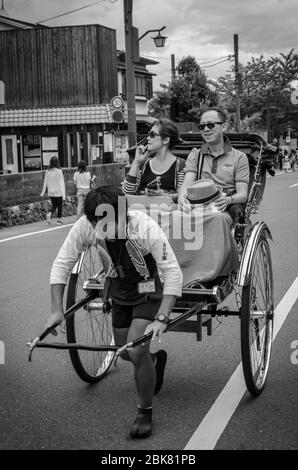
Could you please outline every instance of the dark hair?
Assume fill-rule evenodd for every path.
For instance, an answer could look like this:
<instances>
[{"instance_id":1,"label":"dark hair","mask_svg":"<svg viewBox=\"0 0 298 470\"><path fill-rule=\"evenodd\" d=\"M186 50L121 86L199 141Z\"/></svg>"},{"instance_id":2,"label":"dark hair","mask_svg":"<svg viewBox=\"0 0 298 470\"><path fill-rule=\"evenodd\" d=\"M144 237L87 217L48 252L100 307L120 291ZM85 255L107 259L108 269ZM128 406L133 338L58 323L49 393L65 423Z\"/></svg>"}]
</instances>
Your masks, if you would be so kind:
<instances>
[{"instance_id":1,"label":"dark hair","mask_svg":"<svg viewBox=\"0 0 298 470\"><path fill-rule=\"evenodd\" d=\"M125 197L123 194L122 189L111 185L107 185L98 187L90 191L85 198L84 209L85 214L89 222L94 222L99 219L96 215L96 210L99 205L104 204L109 204L114 208L115 214L116 219L118 219L118 213L119 195L123 198Z\"/></svg>"},{"instance_id":2,"label":"dark hair","mask_svg":"<svg viewBox=\"0 0 298 470\"><path fill-rule=\"evenodd\" d=\"M51 156L50 162L48 170L49 168L49 170L53 168L60 168L59 161L58 157L54 156L52 158Z\"/></svg>"},{"instance_id":3,"label":"dark hair","mask_svg":"<svg viewBox=\"0 0 298 470\"><path fill-rule=\"evenodd\" d=\"M216 107L213 107L207 108L202 111L201 116L202 117L206 112L213 111L217 112L219 117L220 118L222 123L225 123L227 120L227 116L224 110L220 107L214 106Z\"/></svg>"},{"instance_id":4,"label":"dark hair","mask_svg":"<svg viewBox=\"0 0 298 470\"><path fill-rule=\"evenodd\" d=\"M78 170L80 173L88 171L87 170L87 164L85 160L80 160L78 164Z\"/></svg>"},{"instance_id":5,"label":"dark hair","mask_svg":"<svg viewBox=\"0 0 298 470\"><path fill-rule=\"evenodd\" d=\"M158 118L153 124L151 128L155 126L159 126L159 131L161 138L165 139L164 138L168 137L170 138L169 143L169 149L171 149L180 142L179 133L179 131L177 127L174 122L167 118Z\"/></svg>"}]
</instances>

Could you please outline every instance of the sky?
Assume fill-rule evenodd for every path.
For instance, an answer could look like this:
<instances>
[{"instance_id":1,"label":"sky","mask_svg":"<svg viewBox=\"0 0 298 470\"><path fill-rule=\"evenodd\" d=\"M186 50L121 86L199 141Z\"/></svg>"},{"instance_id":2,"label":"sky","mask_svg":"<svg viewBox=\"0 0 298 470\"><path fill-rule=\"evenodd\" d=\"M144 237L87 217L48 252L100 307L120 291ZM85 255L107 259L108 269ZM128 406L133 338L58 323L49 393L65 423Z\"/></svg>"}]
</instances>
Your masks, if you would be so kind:
<instances>
[{"instance_id":1,"label":"sky","mask_svg":"<svg viewBox=\"0 0 298 470\"><path fill-rule=\"evenodd\" d=\"M148 67L151 72L157 74L154 78L154 90L160 89L160 83L168 84L171 79L171 55L174 54L176 66L183 57L189 55L194 56L209 78L215 80L229 71L234 59L226 60L228 56L234 54L233 37L238 33L239 43L239 61L244 64L253 56L258 57L262 54L266 57L288 52L293 48L298 52L298 0L133 0L133 25L138 28L140 36L150 29L156 29L166 26L162 33L167 36L166 47L156 48L151 38L155 33L148 34L140 43L140 55L159 61L158 65ZM117 48L124 51L124 27L123 0L101 0L94 5L76 12L42 23L49 26L81 25L86 24L100 24L116 30ZM30 22L40 22L93 3L97 0L4 0L4 7L10 17Z\"/></svg>"}]
</instances>

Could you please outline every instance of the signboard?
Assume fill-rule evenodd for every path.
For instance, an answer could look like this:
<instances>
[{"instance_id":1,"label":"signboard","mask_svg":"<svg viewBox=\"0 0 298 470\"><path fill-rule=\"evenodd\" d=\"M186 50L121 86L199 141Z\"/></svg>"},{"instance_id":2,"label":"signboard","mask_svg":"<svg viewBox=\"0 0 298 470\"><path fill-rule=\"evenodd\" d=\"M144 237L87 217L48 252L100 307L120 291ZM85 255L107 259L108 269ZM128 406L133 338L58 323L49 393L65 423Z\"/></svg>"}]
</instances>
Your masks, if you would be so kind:
<instances>
[{"instance_id":1,"label":"signboard","mask_svg":"<svg viewBox=\"0 0 298 470\"><path fill-rule=\"evenodd\" d=\"M293 91L290 98L292 104L297 105L298 103L298 89L297 89Z\"/></svg>"},{"instance_id":2,"label":"signboard","mask_svg":"<svg viewBox=\"0 0 298 470\"><path fill-rule=\"evenodd\" d=\"M45 151L53 151L58 150L58 137L56 136L51 136L47 137L42 137L42 150Z\"/></svg>"},{"instance_id":3,"label":"signboard","mask_svg":"<svg viewBox=\"0 0 298 470\"><path fill-rule=\"evenodd\" d=\"M124 104L123 100L121 96L116 96L111 99L111 104L114 108L119 109L123 108Z\"/></svg>"}]
</instances>

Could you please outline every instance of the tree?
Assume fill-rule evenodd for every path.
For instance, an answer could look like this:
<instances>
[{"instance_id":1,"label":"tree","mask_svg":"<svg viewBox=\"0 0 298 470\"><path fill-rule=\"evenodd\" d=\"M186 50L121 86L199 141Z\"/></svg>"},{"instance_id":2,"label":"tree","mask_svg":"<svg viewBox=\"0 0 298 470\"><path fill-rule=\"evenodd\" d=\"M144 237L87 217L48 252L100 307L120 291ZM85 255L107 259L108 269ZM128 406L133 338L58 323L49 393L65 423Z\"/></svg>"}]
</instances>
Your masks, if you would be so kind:
<instances>
[{"instance_id":1,"label":"tree","mask_svg":"<svg viewBox=\"0 0 298 470\"><path fill-rule=\"evenodd\" d=\"M269 138L277 137L286 130L289 125L298 129L298 109L290 103L290 96L293 81L298 78L298 56L293 49L287 54L280 53L277 57L273 56L266 60L263 55L258 58L253 57L245 66L241 65L240 70L242 81L241 106L241 112L242 120L250 120L251 117L258 116L258 119L251 119L249 127L266 129L271 132ZM235 113L235 93L234 68L228 74L218 80L219 101L231 114L230 122L233 124L233 117Z\"/></svg>"},{"instance_id":2,"label":"tree","mask_svg":"<svg viewBox=\"0 0 298 470\"><path fill-rule=\"evenodd\" d=\"M171 105L171 115L174 120L181 121L187 121L196 122L203 107L210 106L217 104L217 93L208 85L208 81L206 76L196 61L194 57L188 56L182 59L178 64L177 69L177 78L167 85L161 85L164 91L155 93L155 99L149 103L149 109L152 115L156 115L160 112L165 114L170 101Z\"/></svg>"},{"instance_id":3,"label":"tree","mask_svg":"<svg viewBox=\"0 0 298 470\"><path fill-rule=\"evenodd\" d=\"M154 92L153 96L149 102L148 103L148 108L149 112L152 117L170 117L171 115L171 100L167 86L163 84L161 84L162 91L158 91Z\"/></svg>"}]
</instances>

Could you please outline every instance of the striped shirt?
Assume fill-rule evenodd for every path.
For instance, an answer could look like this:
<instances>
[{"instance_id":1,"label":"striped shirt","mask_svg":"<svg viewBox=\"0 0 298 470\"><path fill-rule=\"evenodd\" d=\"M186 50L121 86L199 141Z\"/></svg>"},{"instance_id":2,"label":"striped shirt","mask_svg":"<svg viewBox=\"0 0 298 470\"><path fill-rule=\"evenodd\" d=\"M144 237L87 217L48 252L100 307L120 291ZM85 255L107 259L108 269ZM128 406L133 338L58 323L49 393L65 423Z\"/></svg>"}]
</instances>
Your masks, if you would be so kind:
<instances>
[{"instance_id":1,"label":"striped shirt","mask_svg":"<svg viewBox=\"0 0 298 470\"><path fill-rule=\"evenodd\" d=\"M125 194L135 194L139 192L142 188L143 176L149 163L152 175L157 176L163 177L171 170L172 166L165 172L161 174L154 172L150 164L149 158L144 164L137 172L136 176L132 176L128 174L122 184L122 189ZM176 158L176 166L173 179L169 186L168 183L164 188L163 184L160 188L166 191L169 190L173 190L178 192L184 180L184 170L185 161L180 158Z\"/></svg>"}]
</instances>

